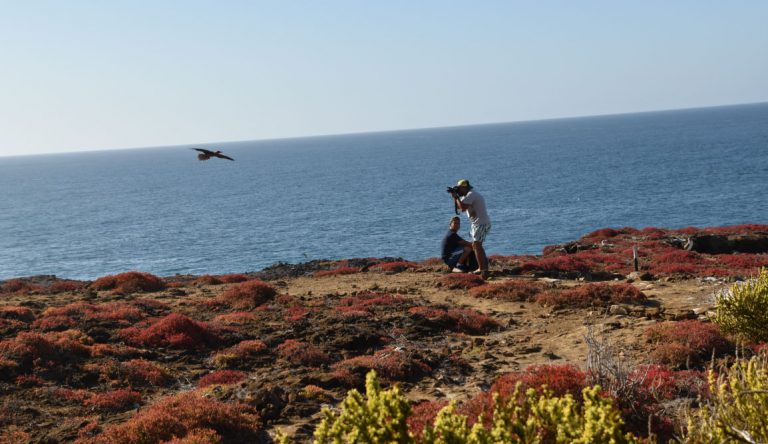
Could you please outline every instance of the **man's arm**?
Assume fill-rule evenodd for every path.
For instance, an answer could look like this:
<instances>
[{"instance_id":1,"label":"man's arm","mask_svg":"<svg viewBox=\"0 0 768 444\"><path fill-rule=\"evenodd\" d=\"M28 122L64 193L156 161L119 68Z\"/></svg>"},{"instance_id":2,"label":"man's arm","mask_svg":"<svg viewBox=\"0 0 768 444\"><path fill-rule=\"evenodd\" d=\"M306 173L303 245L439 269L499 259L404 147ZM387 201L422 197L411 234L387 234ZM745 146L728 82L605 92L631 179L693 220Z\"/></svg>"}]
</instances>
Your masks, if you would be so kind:
<instances>
[{"instance_id":1,"label":"man's arm","mask_svg":"<svg viewBox=\"0 0 768 444\"><path fill-rule=\"evenodd\" d=\"M462 211L467 211L470 207L471 209L471 205L463 203L458 195L454 193L452 193L456 206Z\"/></svg>"}]
</instances>

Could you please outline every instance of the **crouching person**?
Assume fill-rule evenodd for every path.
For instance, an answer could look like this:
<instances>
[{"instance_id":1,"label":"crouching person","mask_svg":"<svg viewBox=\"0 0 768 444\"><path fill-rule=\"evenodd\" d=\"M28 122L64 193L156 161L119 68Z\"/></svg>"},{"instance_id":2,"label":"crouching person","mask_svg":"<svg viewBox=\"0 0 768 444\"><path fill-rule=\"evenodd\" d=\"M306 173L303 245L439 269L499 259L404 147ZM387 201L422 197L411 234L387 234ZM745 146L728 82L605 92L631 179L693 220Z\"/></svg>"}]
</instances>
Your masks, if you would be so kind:
<instances>
[{"instance_id":1,"label":"crouching person","mask_svg":"<svg viewBox=\"0 0 768 444\"><path fill-rule=\"evenodd\" d=\"M449 222L449 229L442 241L442 258L451 271L457 273L464 273L469 272L477 266L473 249L472 243L465 240L458 235L460 227L460 218L454 215Z\"/></svg>"}]
</instances>

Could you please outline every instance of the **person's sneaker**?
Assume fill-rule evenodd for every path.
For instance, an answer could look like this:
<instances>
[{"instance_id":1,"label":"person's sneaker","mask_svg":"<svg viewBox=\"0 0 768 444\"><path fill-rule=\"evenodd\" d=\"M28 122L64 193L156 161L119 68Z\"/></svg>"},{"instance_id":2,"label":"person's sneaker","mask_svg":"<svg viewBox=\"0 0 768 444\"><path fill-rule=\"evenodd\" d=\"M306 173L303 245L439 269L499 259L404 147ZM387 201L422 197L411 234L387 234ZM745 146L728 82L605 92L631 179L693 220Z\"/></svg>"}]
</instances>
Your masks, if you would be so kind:
<instances>
[{"instance_id":1,"label":"person's sneaker","mask_svg":"<svg viewBox=\"0 0 768 444\"><path fill-rule=\"evenodd\" d=\"M465 273L468 271L465 266L458 264L452 269L453 274L454 273Z\"/></svg>"}]
</instances>

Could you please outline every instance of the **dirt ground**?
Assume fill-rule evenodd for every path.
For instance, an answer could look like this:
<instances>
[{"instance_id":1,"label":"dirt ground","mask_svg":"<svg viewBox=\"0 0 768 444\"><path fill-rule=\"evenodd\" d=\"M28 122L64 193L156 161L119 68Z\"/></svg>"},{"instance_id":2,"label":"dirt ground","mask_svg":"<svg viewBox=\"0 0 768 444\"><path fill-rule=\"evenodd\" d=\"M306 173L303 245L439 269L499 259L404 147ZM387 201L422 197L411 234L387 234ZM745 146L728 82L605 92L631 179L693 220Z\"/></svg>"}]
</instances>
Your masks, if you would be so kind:
<instances>
[{"instance_id":1,"label":"dirt ground","mask_svg":"<svg viewBox=\"0 0 768 444\"><path fill-rule=\"evenodd\" d=\"M224 334L228 346L244 339L260 339L273 348L291 338L313 343L336 362L387 348L412 354L430 364L434 371L397 381L409 398L415 401L446 399L465 400L482 390L487 390L499 375L535 364L571 363L584 368L588 351L585 336L590 328L612 343L629 365L647 363L647 342L643 334L647 327L659 321L703 318L712 306L713 296L729 284L721 280L705 279L635 281L631 283L648 297L648 303L607 308L553 310L532 302L507 302L473 297L467 289L449 289L440 282L446 274L440 266L392 273L377 271L324 277L278 276L268 281L283 296L312 311L298 322L286 323L283 309L257 311L258 321ZM246 400L259 408L267 430L282 429L299 442L308 441L320 415L320 407L337 405L350 387L330 372L331 365L302 366L269 354L235 366L248 373L248 379L236 386L219 389L213 394L222 399ZM106 414L56 399L54 387L72 387L103 391L106 383L71 375L61 380L45 381L44 385L25 389L7 380L0 383L1 406L0 421L30 433L35 442L73 442L81 428L97 417L98 428L122 422L134 415L136 410ZM207 323L228 309L205 305L234 284L215 285L195 284L189 276L185 284L157 292L123 296L84 290L55 295L6 295L1 305L30 307L38 318L45 309L79 301L95 304L112 301L157 300L166 305L156 316L179 312ZM145 405L160 397L192 389L196 380L214 370L210 358L216 349L193 354L172 349L138 349L137 356L166 365L177 378L173 385L143 390ZM414 306L471 309L493 317L501 326L482 335L451 331L444 326L415 319L407 309ZM371 309L372 316L345 321L333 314L339 300L367 293L397 295L402 299L397 304ZM84 325L79 328L101 341L120 343L120 338L103 326ZM528 276L506 275L494 269L489 284L511 280L538 280ZM586 284L582 281L539 278L549 285L568 287ZM307 385L322 387L324 395L310 399L299 395ZM461 367L448 364L448 357L461 357ZM11 338L19 332L8 330L2 339ZM323 312L317 307L331 307Z\"/></svg>"},{"instance_id":2,"label":"dirt ground","mask_svg":"<svg viewBox=\"0 0 768 444\"><path fill-rule=\"evenodd\" d=\"M714 295L731 285L721 280L709 279L693 279L650 281L635 281L631 283L648 297L648 303L640 306L625 306L615 314L610 314L607 309L551 309L532 302L510 302L472 297L466 289L448 289L439 284L444 272L409 271L396 274L357 274L327 278L312 278L302 277L284 280L288 294L307 295L330 293L349 294L362 290L374 290L396 293L434 304L473 309L498 319L505 326L502 330L482 335L462 335L458 337L447 337L433 343L433 347L447 347L466 357L472 368L465 378L458 380L436 377L426 377L417 383L403 384L410 399L414 401L442 399L464 401L481 390L486 390L498 376L508 372L518 371L535 364L574 364L582 368L586 366L588 350L585 337L591 327L593 333L614 346L629 367L648 362L648 343L643 333L651 325L664 320L705 319L707 311L712 310ZM563 280L517 276L503 276L496 274L487 283L494 284L509 280L541 280L551 284L566 287L584 285L583 281ZM295 430L298 421L284 430Z\"/></svg>"}]
</instances>

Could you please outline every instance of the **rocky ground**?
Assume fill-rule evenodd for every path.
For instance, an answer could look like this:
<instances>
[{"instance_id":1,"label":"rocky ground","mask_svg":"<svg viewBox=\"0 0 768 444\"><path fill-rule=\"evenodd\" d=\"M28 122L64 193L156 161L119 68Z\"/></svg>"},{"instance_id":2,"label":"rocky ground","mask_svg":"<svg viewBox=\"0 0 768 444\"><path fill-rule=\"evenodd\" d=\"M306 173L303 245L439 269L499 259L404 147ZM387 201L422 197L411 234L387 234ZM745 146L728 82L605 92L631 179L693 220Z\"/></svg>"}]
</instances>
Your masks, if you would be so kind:
<instances>
[{"instance_id":1,"label":"rocky ground","mask_svg":"<svg viewBox=\"0 0 768 444\"><path fill-rule=\"evenodd\" d=\"M338 405L351 388L362 389L366 372L374 368L386 386L397 383L413 402L457 400L460 404L488 390L501 375L523 371L536 365L571 364L585 370L596 339L612 347L613 359L632 369L645 364L665 365L670 371L702 370L709 354L727 355L726 340L708 329L701 334L711 339L696 351L682 351L689 343L661 352L648 331L654 326L700 320L683 328L700 329L706 322L715 295L740 277L721 272L727 258L691 252L653 231L661 249L645 242L644 249L658 249L659 266L644 265L640 273L630 274L620 231L595 232L574 243L549 248L542 257L493 257L490 280L484 282L474 275L452 274L436 259L416 264L396 258L375 258L281 264L248 275L156 277L140 273L127 273L87 282L68 281L47 276L0 281L0 442L120 442L120 427L128 427L164 400L193 391L210 400L237 405L256 425L224 440L237 443L240 436L267 443L278 428L300 442L309 441L323 408ZM768 261L764 252L737 256L738 263L745 268ZM690 270L716 270L713 277ZM621 262L611 258L612 250L623 254ZM689 263L672 264L672 259Z\"/></svg>"}]
</instances>

